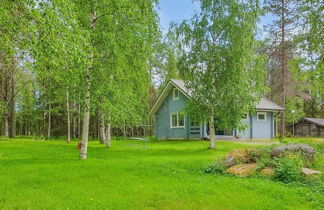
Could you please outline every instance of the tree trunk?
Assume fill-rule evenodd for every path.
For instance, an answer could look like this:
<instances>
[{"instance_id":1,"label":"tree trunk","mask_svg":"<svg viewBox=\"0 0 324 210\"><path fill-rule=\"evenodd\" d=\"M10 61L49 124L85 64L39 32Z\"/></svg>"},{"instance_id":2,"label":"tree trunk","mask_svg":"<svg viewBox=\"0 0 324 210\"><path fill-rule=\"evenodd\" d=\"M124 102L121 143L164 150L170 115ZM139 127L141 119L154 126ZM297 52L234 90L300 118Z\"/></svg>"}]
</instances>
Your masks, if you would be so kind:
<instances>
[{"instance_id":1,"label":"tree trunk","mask_svg":"<svg viewBox=\"0 0 324 210\"><path fill-rule=\"evenodd\" d=\"M83 119L82 137L81 144L80 155L80 159L86 159L87 157L87 151L89 134L89 130L90 112L90 89L91 83L90 78L90 74L89 69L86 76L86 82L87 88L85 96L84 110Z\"/></svg>"},{"instance_id":2,"label":"tree trunk","mask_svg":"<svg viewBox=\"0 0 324 210\"><path fill-rule=\"evenodd\" d=\"M48 107L49 108L48 111L48 124L47 135L47 139L49 139L51 135L51 104L49 104Z\"/></svg>"},{"instance_id":3,"label":"tree trunk","mask_svg":"<svg viewBox=\"0 0 324 210\"><path fill-rule=\"evenodd\" d=\"M82 105L78 104L78 130L77 128L78 132L77 134L79 139L81 136L81 106Z\"/></svg>"},{"instance_id":4,"label":"tree trunk","mask_svg":"<svg viewBox=\"0 0 324 210\"><path fill-rule=\"evenodd\" d=\"M76 104L77 103L73 102L73 111L74 109L72 116L72 121L73 125L72 130L72 138L74 138L75 140L76 136L77 124L76 118L75 107L76 109Z\"/></svg>"},{"instance_id":5,"label":"tree trunk","mask_svg":"<svg viewBox=\"0 0 324 210\"><path fill-rule=\"evenodd\" d=\"M70 113L69 98L69 91L67 91L66 94L66 98L67 114L67 143L70 143L71 141L70 125Z\"/></svg>"},{"instance_id":6,"label":"tree trunk","mask_svg":"<svg viewBox=\"0 0 324 210\"><path fill-rule=\"evenodd\" d=\"M11 93L10 108L10 122L9 124L10 128L9 133L9 137L12 138L16 136L16 126L15 111L16 87L16 75L15 77L16 65L14 58L13 61L13 67L12 65L13 71L11 77L12 82L11 87Z\"/></svg>"},{"instance_id":7,"label":"tree trunk","mask_svg":"<svg viewBox=\"0 0 324 210\"><path fill-rule=\"evenodd\" d=\"M5 137L9 137L9 115L10 114L6 113L4 115L4 135Z\"/></svg>"},{"instance_id":8,"label":"tree trunk","mask_svg":"<svg viewBox=\"0 0 324 210\"><path fill-rule=\"evenodd\" d=\"M14 138L16 135L16 119L15 108L15 104L13 101L11 105L10 121L10 129L9 136L10 138Z\"/></svg>"},{"instance_id":9,"label":"tree trunk","mask_svg":"<svg viewBox=\"0 0 324 210\"><path fill-rule=\"evenodd\" d=\"M285 1L286 0L281 0L281 7L282 5L281 12L281 51L280 55L281 61L280 65L282 76L282 93L280 102L282 107L285 108L286 96L286 78L285 51L285 13L284 8L286 8ZM280 136L281 138L284 137L285 133L285 113L283 112L281 112L280 129Z\"/></svg>"},{"instance_id":10,"label":"tree trunk","mask_svg":"<svg viewBox=\"0 0 324 210\"><path fill-rule=\"evenodd\" d=\"M90 97L91 79L91 75L93 60L93 51L91 51L89 57L90 64L88 70L87 68L86 77L86 85L87 89L86 90L84 108L83 121L82 136L80 154L80 159L82 159L82 160L87 158L87 151L89 134L89 130L90 110ZM90 15L90 30L92 30L95 28L96 18L96 12L92 11Z\"/></svg>"},{"instance_id":11,"label":"tree trunk","mask_svg":"<svg viewBox=\"0 0 324 210\"><path fill-rule=\"evenodd\" d=\"M99 110L99 139L101 144L104 144L106 142L105 129L105 119L104 114L101 108Z\"/></svg>"},{"instance_id":12,"label":"tree trunk","mask_svg":"<svg viewBox=\"0 0 324 210\"><path fill-rule=\"evenodd\" d=\"M214 118L213 114L210 118L209 122L209 126L210 142L210 149L215 149L215 131L214 122Z\"/></svg>"},{"instance_id":13,"label":"tree trunk","mask_svg":"<svg viewBox=\"0 0 324 210\"><path fill-rule=\"evenodd\" d=\"M106 131L106 147L109 148L110 148L111 144L111 129L110 120L107 124Z\"/></svg>"},{"instance_id":14,"label":"tree trunk","mask_svg":"<svg viewBox=\"0 0 324 210\"><path fill-rule=\"evenodd\" d=\"M127 136L127 132L126 134L127 131L126 128L126 123L124 123L123 135L126 140Z\"/></svg>"}]
</instances>

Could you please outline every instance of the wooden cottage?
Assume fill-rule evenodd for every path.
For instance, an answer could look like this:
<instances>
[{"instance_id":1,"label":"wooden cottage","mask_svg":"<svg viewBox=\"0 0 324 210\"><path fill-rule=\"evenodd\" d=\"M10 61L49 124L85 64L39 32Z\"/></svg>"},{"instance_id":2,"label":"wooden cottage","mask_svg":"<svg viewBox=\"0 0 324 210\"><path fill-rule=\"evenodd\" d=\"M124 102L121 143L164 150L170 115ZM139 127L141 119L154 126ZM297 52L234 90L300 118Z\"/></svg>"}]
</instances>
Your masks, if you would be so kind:
<instances>
[{"instance_id":1,"label":"wooden cottage","mask_svg":"<svg viewBox=\"0 0 324 210\"><path fill-rule=\"evenodd\" d=\"M158 97L150 111L150 115L155 117L155 134L158 139L209 139L209 127L207 122L200 122L198 123L192 120L187 116L182 113L188 101L191 100L191 91L185 87L184 81L180 80L170 79ZM256 112L250 113L246 113L242 118L243 123L247 124L246 130L230 129L221 130L217 129L217 121L215 124L215 128L216 138L228 138L251 139L270 139L275 137L275 118L279 113L284 110L282 107L263 97L260 102L256 106Z\"/></svg>"},{"instance_id":2,"label":"wooden cottage","mask_svg":"<svg viewBox=\"0 0 324 210\"><path fill-rule=\"evenodd\" d=\"M320 118L304 118L294 124L295 136L305 137L310 136L324 136L324 119Z\"/></svg>"}]
</instances>

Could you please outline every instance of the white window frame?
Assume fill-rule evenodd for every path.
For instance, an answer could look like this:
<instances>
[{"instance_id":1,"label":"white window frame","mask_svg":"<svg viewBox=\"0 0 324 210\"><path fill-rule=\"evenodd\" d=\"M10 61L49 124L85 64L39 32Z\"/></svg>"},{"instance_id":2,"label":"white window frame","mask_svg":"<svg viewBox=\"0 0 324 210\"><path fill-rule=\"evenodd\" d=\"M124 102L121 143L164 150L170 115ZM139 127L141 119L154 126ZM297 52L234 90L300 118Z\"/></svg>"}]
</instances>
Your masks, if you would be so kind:
<instances>
[{"instance_id":1,"label":"white window frame","mask_svg":"<svg viewBox=\"0 0 324 210\"><path fill-rule=\"evenodd\" d=\"M242 117L242 120L248 120L249 118L249 113L245 113L246 117L244 117L246 118Z\"/></svg>"},{"instance_id":2,"label":"white window frame","mask_svg":"<svg viewBox=\"0 0 324 210\"><path fill-rule=\"evenodd\" d=\"M267 113L265 112L257 112L257 122L266 122L267 120ZM264 119L259 119L259 115L261 115L261 114L265 116Z\"/></svg>"},{"instance_id":3,"label":"white window frame","mask_svg":"<svg viewBox=\"0 0 324 210\"><path fill-rule=\"evenodd\" d=\"M183 115L184 119L184 121L183 119L184 123L183 126L179 126L179 122L178 118L179 120L179 115L183 113L175 112L173 113L171 113L170 116L170 128L185 128L186 119L185 115ZM173 126L172 123L172 116L175 115L177 116L177 126Z\"/></svg>"},{"instance_id":4,"label":"white window frame","mask_svg":"<svg viewBox=\"0 0 324 210\"><path fill-rule=\"evenodd\" d=\"M173 100L179 100L180 91L176 88L173 88ZM178 94L177 93L177 97L175 97L175 94L176 90Z\"/></svg>"}]
</instances>

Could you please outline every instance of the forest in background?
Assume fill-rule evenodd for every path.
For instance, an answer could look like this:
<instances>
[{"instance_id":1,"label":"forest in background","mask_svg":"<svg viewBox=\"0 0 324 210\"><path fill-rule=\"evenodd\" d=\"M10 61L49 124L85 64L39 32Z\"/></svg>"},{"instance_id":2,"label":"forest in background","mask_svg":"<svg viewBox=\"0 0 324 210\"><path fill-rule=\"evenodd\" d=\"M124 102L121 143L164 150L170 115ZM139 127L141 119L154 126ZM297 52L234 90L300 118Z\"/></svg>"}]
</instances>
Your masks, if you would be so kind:
<instances>
[{"instance_id":1,"label":"forest in background","mask_svg":"<svg viewBox=\"0 0 324 210\"><path fill-rule=\"evenodd\" d=\"M178 35L182 24L172 23L166 35L161 32L157 10L158 0L142 0L122 1L112 0L92 1L72 0L26 1L20 0L16 1L4 0L0 5L0 134L9 137L20 135L40 135L47 139L58 136L67 136L68 143L73 138L81 138L83 143L90 137L97 138L109 148L111 135L127 136L134 132L144 134L142 125L152 125L152 120L148 115L149 109L161 88L169 78L187 79L187 73L182 64L181 40ZM260 16L272 14L273 20L271 24L265 26L267 33L261 34L260 30L255 30L255 39L260 47L254 52L265 57L264 68L266 75L264 81L268 88L267 96L287 109L280 119L280 132L285 135L285 129L292 121L292 110L296 111L294 115L295 121L303 117L324 117L324 58L323 45L324 35L323 4L315 0L269 0L262 2L256 1L246 1L260 6ZM83 144L83 155L86 154L87 145ZM145 130L152 135L152 129ZM207 0L202 2L222 2ZM232 0L233 5L238 1Z\"/></svg>"}]
</instances>

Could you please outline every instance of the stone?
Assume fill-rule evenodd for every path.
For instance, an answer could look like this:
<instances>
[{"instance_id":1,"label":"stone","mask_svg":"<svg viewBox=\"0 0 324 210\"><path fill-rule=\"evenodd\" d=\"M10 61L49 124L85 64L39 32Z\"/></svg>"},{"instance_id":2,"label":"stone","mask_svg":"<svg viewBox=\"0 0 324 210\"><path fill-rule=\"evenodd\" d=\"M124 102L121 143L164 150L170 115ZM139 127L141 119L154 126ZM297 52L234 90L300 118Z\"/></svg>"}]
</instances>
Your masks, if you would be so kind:
<instances>
[{"instance_id":1,"label":"stone","mask_svg":"<svg viewBox=\"0 0 324 210\"><path fill-rule=\"evenodd\" d=\"M301 169L302 173L306 176L310 176L319 174L323 173L321 171L313 170L308 168L304 168L304 167Z\"/></svg>"},{"instance_id":2,"label":"stone","mask_svg":"<svg viewBox=\"0 0 324 210\"><path fill-rule=\"evenodd\" d=\"M281 157L285 155L287 153L298 153L305 157L309 159L313 159L315 155L315 149L312 147L306 144L289 144L291 145L286 145L277 147L271 150L271 155L274 157Z\"/></svg>"},{"instance_id":3,"label":"stone","mask_svg":"<svg viewBox=\"0 0 324 210\"><path fill-rule=\"evenodd\" d=\"M252 175L255 171L257 167L257 164L255 163L251 163L249 164L241 164L233 166L226 170L226 173L236 175L240 177L246 177Z\"/></svg>"},{"instance_id":4,"label":"stone","mask_svg":"<svg viewBox=\"0 0 324 210\"><path fill-rule=\"evenodd\" d=\"M248 163L252 163L256 161L254 159L253 161L249 154L250 153L257 153L261 150L253 149L240 149L238 150L234 150L228 153L223 160L227 168L228 168L235 165L239 164Z\"/></svg>"},{"instance_id":5,"label":"stone","mask_svg":"<svg viewBox=\"0 0 324 210\"><path fill-rule=\"evenodd\" d=\"M274 176L275 174L275 170L274 169L270 167L267 167L261 170L261 174L265 176L270 178Z\"/></svg>"}]
</instances>

